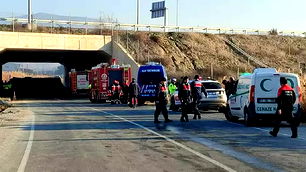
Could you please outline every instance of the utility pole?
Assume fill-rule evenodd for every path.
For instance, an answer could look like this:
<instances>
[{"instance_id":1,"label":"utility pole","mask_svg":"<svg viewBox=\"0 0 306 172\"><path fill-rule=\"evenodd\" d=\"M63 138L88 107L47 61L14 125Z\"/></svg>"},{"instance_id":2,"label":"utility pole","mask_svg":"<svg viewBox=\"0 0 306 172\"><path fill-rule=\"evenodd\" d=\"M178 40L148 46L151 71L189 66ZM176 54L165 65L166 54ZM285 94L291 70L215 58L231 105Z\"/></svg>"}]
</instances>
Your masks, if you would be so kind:
<instances>
[{"instance_id":1,"label":"utility pole","mask_svg":"<svg viewBox=\"0 0 306 172\"><path fill-rule=\"evenodd\" d=\"M31 30L32 30L32 0L28 0L28 29Z\"/></svg>"},{"instance_id":2,"label":"utility pole","mask_svg":"<svg viewBox=\"0 0 306 172\"><path fill-rule=\"evenodd\" d=\"M13 17L12 25L12 29L14 33L15 31L15 17L13 11L12 14L12 19Z\"/></svg>"},{"instance_id":3,"label":"utility pole","mask_svg":"<svg viewBox=\"0 0 306 172\"><path fill-rule=\"evenodd\" d=\"M168 32L167 26L168 24L168 11L166 3L166 0L164 0L165 4L164 15L164 32Z\"/></svg>"},{"instance_id":4,"label":"utility pole","mask_svg":"<svg viewBox=\"0 0 306 172\"><path fill-rule=\"evenodd\" d=\"M139 25L140 19L140 0L137 0L137 4L136 11L137 14L136 19L136 24ZM137 30L138 32L138 28L137 26Z\"/></svg>"},{"instance_id":5,"label":"utility pole","mask_svg":"<svg viewBox=\"0 0 306 172\"><path fill-rule=\"evenodd\" d=\"M177 4L176 17L176 26L180 25L179 24L179 0L177 0Z\"/></svg>"}]
</instances>

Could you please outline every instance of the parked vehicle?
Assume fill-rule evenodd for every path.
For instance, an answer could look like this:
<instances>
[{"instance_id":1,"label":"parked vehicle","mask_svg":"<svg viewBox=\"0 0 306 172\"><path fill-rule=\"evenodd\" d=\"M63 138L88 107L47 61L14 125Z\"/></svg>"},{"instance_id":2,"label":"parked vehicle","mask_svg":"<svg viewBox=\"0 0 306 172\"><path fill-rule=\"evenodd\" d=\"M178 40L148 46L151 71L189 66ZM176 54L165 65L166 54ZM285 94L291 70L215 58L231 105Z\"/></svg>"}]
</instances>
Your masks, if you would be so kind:
<instances>
[{"instance_id":1,"label":"parked vehicle","mask_svg":"<svg viewBox=\"0 0 306 172\"><path fill-rule=\"evenodd\" d=\"M239 119L239 118L243 118L246 126L252 125L256 120L261 119L267 119L272 116L276 114L277 106L277 93L280 86L280 77L286 77L290 86L294 89L297 99L294 105L294 109L293 113L297 115L301 113L301 105L302 97L300 87L300 81L298 75L290 73L280 73L275 70L277 69L269 68L265 68L263 69L256 69L253 74L244 75L240 76L239 81L237 87L236 93L230 96L228 103L229 104L228 111L225 113L225 117L230 121L235 121Z\"/></svg>"},{"instance_id":2,"label":"parked vehicle","mask_svg":"<svg viewBox=\"0 0 306 172\"><path fill-rule=\"evenodd\" d=\"M91 88L90 89L89 98L91 102L100 102L104 103L111 98L112 94L110 90L110 88L115 80L119 81L120 85L126 82L130 83L132 79L131 69L130 65L116 65L115 61L114 60L112 65L110 65L106 63L101 64L93 68L92 69L89 74L89 83Z\"/></svg>"},{"instance_id":3,"label":"parked vehicle","mask_svg":"<svg viewBox=\"0 0 306 172\"><path fill-rule=\"evenodd\" d=\"M140 93L138 97L138 104L143 104L147 101L151 101L152 103L155 99L156 95L156 88L160 82L162 78L166 78L167 80L166 68L165 70L164 66L158 63L151 62L149 63L145 64L147 65L140 66L138 73L138 77L137 81L140 88Z\"/></svg>"},{"instance_id":4,"label":"parked vehicle","mask_svg":"<svg viewBox=\"0 0 306 172\"><path fill-rule=\"evenodd\" d=\"M200 100L199 109L204 110L216 110L220 111L225 108L227 103L227 99L226 95L225 90L222 86L218 81L210 80L205 80L202 82L207 92L207 96L206 98L203 92L202 99Z\"/></svg>"},{"instance_id":5,"label":"parked vehicle","mask_svg":"<svg viewBox=\"0 0 306 172\"><path fill-rule=\"evenodd\" d=\"M81 95L87 95L89 90L88 85L89 87L88 72L86 71L79 71L71 70L70 74L69 72L70 83L70 87L72 95L76 96Z\"/></svg>"},{"instance_id":6,"label":"parked vehicle","mask_svg":"<svg viewBox=\"0 0 306 172\"><path fill-rule=\"evenodd\" d=\"M206 98L203 92L202 99L200 100L199 109L202 110L216 110L220 111L226 108L227 100L226 94L224 88L222 88L222 86L218 81L212 80L204 80L202 82L208 94ZM177 90L174 95L175 105L175 110L180 110L181 103L178 96L178 90Z\"/></svg>"}]
</instances>

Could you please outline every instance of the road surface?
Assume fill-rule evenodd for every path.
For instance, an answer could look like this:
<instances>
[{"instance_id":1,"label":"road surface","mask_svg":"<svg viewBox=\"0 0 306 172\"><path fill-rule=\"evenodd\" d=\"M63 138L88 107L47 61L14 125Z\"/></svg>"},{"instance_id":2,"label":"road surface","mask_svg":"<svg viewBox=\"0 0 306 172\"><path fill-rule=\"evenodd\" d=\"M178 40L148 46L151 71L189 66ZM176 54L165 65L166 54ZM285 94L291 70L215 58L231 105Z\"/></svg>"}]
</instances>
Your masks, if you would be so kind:
<instances>
[{"instance_id":1,"label":"road surface","mask_svg":"<svg viewBox=\"0 0 306 172\"><path fill-rule=\"evenodd\" d=\"M192 120L188 123L179 122L180 113L170 113L170 118L175 121L167 124L163 123L156 125L152 122L154 107L149 105L132 109L124 105L92 104L85 100L56 100L52 101L24 101L16 102L12 111L19 111L20 118L0 124L0 171L36 172L47 171L115 171L127 171L152 172L161 171L165 172L178 171L289 171L306 171L306 128L303 124L299 129L299 139L290 139L290 131L288 127L282 128L278 138L273 138L267 134L271 127L266 124L260 124L256 127L246 127L240 123L233 123L227 122L222 114L214 112L205 112L201 120ZM159 120L163 120L162 115Z\"/></svg>"}]
</instances>

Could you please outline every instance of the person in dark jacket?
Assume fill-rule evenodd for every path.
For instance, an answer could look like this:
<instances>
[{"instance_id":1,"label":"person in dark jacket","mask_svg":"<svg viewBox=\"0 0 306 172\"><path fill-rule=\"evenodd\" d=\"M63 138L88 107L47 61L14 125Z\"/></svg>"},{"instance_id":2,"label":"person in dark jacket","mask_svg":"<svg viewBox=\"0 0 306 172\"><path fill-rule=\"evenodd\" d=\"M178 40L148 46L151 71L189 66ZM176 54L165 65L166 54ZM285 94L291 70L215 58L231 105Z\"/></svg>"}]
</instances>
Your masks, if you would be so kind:
<instances>
[{"instance_id":1,"label":"person in dark jacket","mask_svg":"<svg viewBox=\"0 0 306 172\"><path fill-rule=\"evenodd\" d=\"M227 98L228 100L230 95L230 90L229 81L225 80L223 80L222 83L224 86L225 91Z\"/></svg>"},{"instance_id":2,"label":"person in dark jacket","mask_svg":"<svg viewBox=\"0 0 306 172\"><path fill-rule=\"evenodd\" d=\"M281 86L278 91L277 103L278 105L275 119L274 124L274 129L268 133L274 137L276 137L279 131L281 122L283 120L285 120L289 122L291 127L292 134L291 138L297 138L298 134L298 132L297 128L299 124L298 116L297 118L293 114L293 106L296 100L296 96L293 88L291 88L287 83L287 79L284 77L280 77L280 82Z\"/></svg>"},{"instance_id":3,"label":"person in dark jacket","mask_svg":"<svg viewBox=\"0 0 306 172\"><path fill-rule=\"evenodd\" d=\"M194 80L190 85L191 87L192 98L193 102L192 103L193 107L193 111L194 115L193 119L197 119L198 116L198 119L201 119L201 113L199 111L198 106L202 97L202 92L207 98L207 93L205 88L201 81L200 82L200 77L199 75L195 75Z\"/></svg>"},{"instance_id":4,"label":"person in dark jacket","mask_svg":"<svg viewBox=\"0 0 306 172\"><path fill-rule=\"evenodd\" d=\"M188 113L192 111L191 107L192 101L191 91L191 87L189 83L189 79L186 75L186 77L184 77L180 86L179 87L179 91L178 95L181 102L182 113L180 121L183 122L189 122L188 115Z\"/></svg>"},{"instance_id":5,"label":"person in dark jacket","mask_svg":"<svg viewBox=\"0 0 306 172\"><path fill-rule=\"evenodd\" d=\"M139 86L135 79L136 78L132 78L132 81L129 86L129 103L130 107L135 108L136 108L137 102L137 98L139 94Z\"/></svg>"},{"instance_id":6,"label":"person in dark jacket","mask_svg":"<svg viewBox=\"0 0 306 172\"><path fill-rule=\"evenodd\" d=\"M155 103L156 105L156 109L154 115L154 123L160 123L160 120L159 122L158 118L161 112L163 113L164 119L166 123L171 122L173 121L168 118L168 112L167 108L168 100L168 91L166 82L167 82L166 78L162 78L162 79L156 90L156 99Z\"/></svg>"},{"instance_id":7,"label":"person in dark jacket","mask_svg":"<svg viewBox=\"0 0 306 172\"><path fill-rule=\"evenodd\" d=\"M237 89L237 81L232 77L230 77L228 83L228 94L231 95L235 94Z\"/></svg>"},{"instance_id":8,"label":"person in dark jacket","mask_svg":"<svg viewBox=\"0 0 306 172\"><path fill-rule=\"evenodd\" d=\"M123 94L121 98L123 104L127 104L128 102L129 88L128 80L126 80L122 85L122 92Z\"/></svg>"}]
</instances>

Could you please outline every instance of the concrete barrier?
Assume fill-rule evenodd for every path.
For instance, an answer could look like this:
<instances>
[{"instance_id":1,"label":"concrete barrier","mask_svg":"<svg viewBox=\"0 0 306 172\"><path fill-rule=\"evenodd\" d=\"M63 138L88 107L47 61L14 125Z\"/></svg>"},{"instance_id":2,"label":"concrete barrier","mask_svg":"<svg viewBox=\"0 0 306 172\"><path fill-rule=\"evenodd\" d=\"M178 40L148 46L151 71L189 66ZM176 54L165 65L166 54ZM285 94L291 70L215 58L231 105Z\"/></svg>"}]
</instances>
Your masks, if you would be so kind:
<instances>
[{"instance_id":1,"label":"concrete barrier","mask_svg":"<svg viewBox=\"0 0 306 172\"><path fill-rule=\"evenodd\" d=\"M112 47L112 54L113 58L119 59L118 60L119 64L130 64L132 69L132 77L137 79L137 76L138 70L140 66L128 52L118 43L114 41L113 40Z\"/></svg>"}]
</instances>

